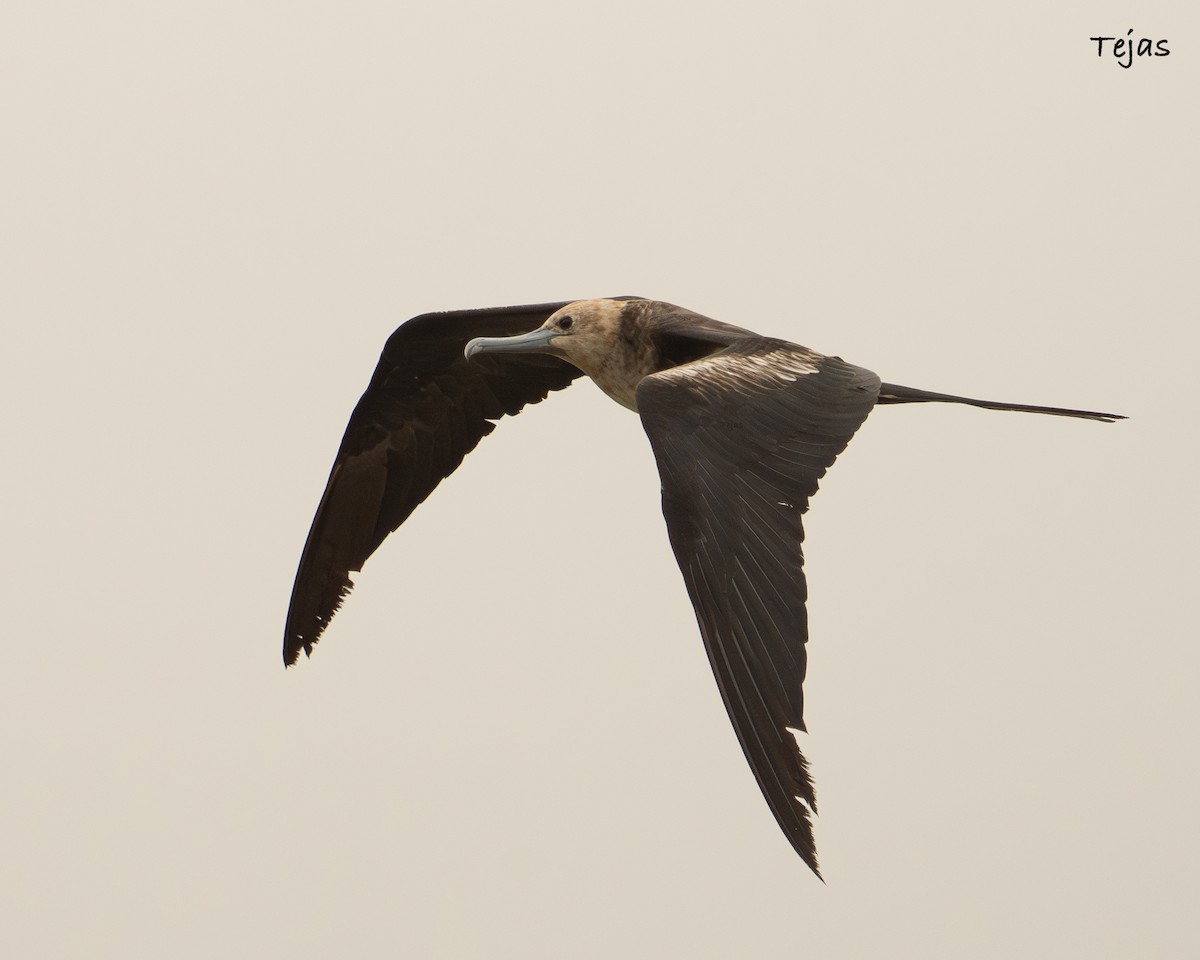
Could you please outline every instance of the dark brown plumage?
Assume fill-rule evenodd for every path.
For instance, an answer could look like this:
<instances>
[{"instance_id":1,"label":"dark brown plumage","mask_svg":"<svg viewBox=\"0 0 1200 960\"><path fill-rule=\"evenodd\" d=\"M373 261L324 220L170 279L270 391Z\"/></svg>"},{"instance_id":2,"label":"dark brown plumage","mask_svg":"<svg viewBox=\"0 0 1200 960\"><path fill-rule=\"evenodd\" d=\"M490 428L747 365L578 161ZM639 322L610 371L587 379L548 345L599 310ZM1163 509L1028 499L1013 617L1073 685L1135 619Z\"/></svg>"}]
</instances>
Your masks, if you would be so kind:
<instances>
[{"instance_id":1,"label":"dark brown plumage","mask_svg":"<svg viewBox=\"0 0 1200 960\"><path fill-rule=\"evenodd\" d=\"M295 580L285 631L284 661L291 666L302 649L308 654L352 587L350 572L360 571L365 561L460 462L495 426L496 421L570 384L581 372L562 360L537 354L507 358L502 365L467 362L463 354L464 345L475 336L510 336L536 327L566 303L425 314L405 323L389 337L369 385L352 414L311 527Z\"/></svg>"},{"instance_id":2,"label":"dark brown plumage","mask_svg":"<svg viewBox=\"0 0 1200 960\"><path fill-rule=\"evenodd\" d=\"M800 856L819 875L810 815L817 807L807 765L792 731L802 731L807 635L802 516L820 480L876 404L935 401L1109 421L1118 415L982 401L881 383L875 374L840 360L656 301L620 298L428 315L407 322L390 337L370 384L352 415L301 558L285 631L284 660L291 665L302 649L309 653L352 585L349 577L505 414L514 414L585 373L612 398L640 414L659 466L666 524L722 697L747 760L777 821Z\"/></svg>"}]
</instances>

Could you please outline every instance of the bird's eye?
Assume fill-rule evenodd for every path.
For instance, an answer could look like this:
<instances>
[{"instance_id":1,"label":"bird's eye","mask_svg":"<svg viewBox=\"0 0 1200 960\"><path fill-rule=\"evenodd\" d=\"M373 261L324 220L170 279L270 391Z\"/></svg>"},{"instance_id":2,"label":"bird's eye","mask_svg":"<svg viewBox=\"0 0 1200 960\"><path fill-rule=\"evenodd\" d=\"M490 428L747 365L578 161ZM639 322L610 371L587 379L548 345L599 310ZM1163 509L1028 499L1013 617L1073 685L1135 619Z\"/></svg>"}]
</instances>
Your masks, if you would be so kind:
<instances>
[{"instance_id":1,"label":"bird's eye","mask_svg":"<svg viewBox=\"0 0 1200 960\"><path fill-rule=\"evenodd\" d=\"M566 330L571 328L573 324L573 317L567 316L562 318L557 322L560 329Z\"/></svg>"}]
</instances>

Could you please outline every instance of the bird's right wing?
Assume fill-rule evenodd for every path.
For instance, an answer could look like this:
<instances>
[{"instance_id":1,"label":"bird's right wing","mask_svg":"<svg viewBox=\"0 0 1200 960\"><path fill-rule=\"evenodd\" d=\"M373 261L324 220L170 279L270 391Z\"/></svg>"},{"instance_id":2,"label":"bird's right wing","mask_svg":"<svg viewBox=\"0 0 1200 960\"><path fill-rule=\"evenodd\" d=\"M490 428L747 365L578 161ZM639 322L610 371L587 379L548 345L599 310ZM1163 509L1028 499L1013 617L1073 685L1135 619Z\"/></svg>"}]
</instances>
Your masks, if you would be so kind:
<instances>
[{"instance_id":1,"label":"bird's right wing","mask_svg":"<svg viewBox=\"0 0 1200 960\"><path fill-rule=\"evenodd\" d=\"M660 469L664 516L718 686L745 755L777 821L800 856L819 876L809 812L816 809L812 783L792 730L802 730L807 629L801 517L822 476L872 409L879 393L879 379L869 371L785 342L755 337L739 340L714 355L646 377L637 389L637 403Z\"/></svg>"},{"instance_id":2,"label":"bird's right wing","mask_svg":"<svg viewBox=\"0 0 1200 960\"><path fill-rule=\"evenodd\" d=\"M462 354L467 341L479 336L512 336L535 329L567 302L422 315L405 323L390 336L369 385L352 414L311 527L299 565L287 617L283 650L285 663L293 664L302 648L308 654L352 587L350 576L462 460L495 426L495 421L570 384L581 372L566 362L550 356L526 354L467 361Z\"/></svg>"}]
</instances>

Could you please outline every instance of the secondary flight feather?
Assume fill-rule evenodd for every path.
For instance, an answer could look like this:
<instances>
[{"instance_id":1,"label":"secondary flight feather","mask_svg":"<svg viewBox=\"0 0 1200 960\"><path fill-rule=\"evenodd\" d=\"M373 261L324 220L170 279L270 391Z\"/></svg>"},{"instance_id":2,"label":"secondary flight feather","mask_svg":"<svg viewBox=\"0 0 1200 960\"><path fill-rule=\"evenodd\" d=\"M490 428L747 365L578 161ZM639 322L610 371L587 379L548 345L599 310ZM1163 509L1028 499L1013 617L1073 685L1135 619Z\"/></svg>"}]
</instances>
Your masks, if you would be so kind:
<instances>
[{"instance_id":1,"label":"secondary flight feather","mask_svg":"<svg viewBox=\"0 0 1200 960\"><path fill-rule=\"evenodd\" d=\"M422 315L404 324L389 337L369 386L352 414L302 553L284 631L284 660L289 666L315 645L352 586L350 577L501 419L586 375L617 402L639 414L658 463L666 525L721 695L747 760L772 812L797 853L819 877L810 813L817 810L812 780L793 731L802 731L807 631L802 516L821 479L876 404L943 402L1112 422L1120 415L970 399L887 384L863 368L662 302L623 297Z\"/></svg>"}]
</instances>

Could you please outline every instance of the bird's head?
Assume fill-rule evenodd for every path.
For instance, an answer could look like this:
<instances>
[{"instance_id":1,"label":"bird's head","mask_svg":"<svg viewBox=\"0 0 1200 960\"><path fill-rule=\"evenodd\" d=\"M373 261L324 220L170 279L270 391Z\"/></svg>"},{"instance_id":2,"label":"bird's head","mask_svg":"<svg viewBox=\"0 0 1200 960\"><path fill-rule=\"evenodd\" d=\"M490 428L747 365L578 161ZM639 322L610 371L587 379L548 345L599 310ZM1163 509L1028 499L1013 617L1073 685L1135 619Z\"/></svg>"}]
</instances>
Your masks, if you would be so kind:
<instances>
[{"instance_id":1,"label":"bird's head","mask_svg":"<svg viewBox=\"0 0 1200 960\"><path fill-rule=\"evenodd\" d=\"M529 333L511 337L475 338L466 345L465 356L470 359L483 354L500 353L545 353L565 359L586 373L592 374L605 366L620 341L622 333L622 313L629 302L611 299L593 299L573 302L553 313L541 327Z\"/></svg>"}]
</instances>

